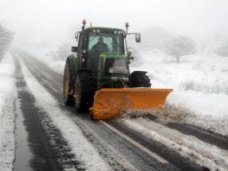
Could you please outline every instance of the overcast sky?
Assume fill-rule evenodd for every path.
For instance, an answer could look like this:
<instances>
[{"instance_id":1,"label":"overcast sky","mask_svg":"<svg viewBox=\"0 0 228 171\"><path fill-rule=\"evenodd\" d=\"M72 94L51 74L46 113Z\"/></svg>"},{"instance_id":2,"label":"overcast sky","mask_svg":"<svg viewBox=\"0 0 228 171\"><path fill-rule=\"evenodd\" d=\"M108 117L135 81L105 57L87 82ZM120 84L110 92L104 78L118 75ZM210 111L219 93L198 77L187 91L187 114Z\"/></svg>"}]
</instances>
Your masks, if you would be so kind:
<instances>
[{"instance_id":1,"label":"overcast sky","mask_svg":"<svg viewBox=\"0 0 228 171\"><path fill-rule=\"evenodd\" d=\"M42 46L47 46L58 45L71 37L66 37L72 35L74 31L81 29L77 27L83 18L87 19L88 23L92 22L93 26L107 26L123 28L126 21L130 22L130 30L135 31L139 31L154 26L160 27L172 32L176 32L198 38L207 38L217 34L228 35L228 0L0 0L0 21L4 22L6 26L16 33L15 40L19 43L27 45Z\"/></svg>"}]
</instances>

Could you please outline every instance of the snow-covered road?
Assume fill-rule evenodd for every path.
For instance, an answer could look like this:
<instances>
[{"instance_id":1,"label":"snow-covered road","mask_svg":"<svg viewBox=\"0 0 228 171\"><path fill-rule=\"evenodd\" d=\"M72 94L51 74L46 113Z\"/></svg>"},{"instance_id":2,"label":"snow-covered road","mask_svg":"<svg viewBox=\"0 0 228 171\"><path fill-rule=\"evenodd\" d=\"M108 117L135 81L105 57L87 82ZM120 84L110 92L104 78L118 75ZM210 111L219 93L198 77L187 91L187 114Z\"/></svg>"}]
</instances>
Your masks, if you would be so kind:
<instances>
[{"instance_id":1,"label":"snow-covered road","mask_svg":"<svg viewBox=\"0 0 228 171\"><path fill-rule=\"evenodd\" d=\"M28 142L33 154L28 164L33 163L32 167L45 168L51 170L147 170L228 170L228 138L217 135L197 127L177 123L173 120L164 121L163 118L159 118L155 115L149 118L146 113L142 114L136 113L134 118L129 117L128 113L119 119L106 122L102 121L91 121L88 113L84 114L77 114L73 108L65 107L62 103L62 75L52 70L46 65L29 56L28 54L19 51L8 55L1 61L0 65L7 65L8 70L5 69L0 71L3 76L2 79L6 80L4 86L0 87L1 94L0 103L1 114L0 141L0 169L8 170L12 170L15 151L15 140L14 136L15 124L15 113L23 115L25 126L28 132ZM7 141L11 144L9 149L5 148L4 144L5 134L9 137ZM14 59L16 64L16 73L20 75L15 84L15 80L14 69L15 71ZM8 96L4 95L5 91L5 87L7 87L7 93L11 93L10 100L6 101ZM20 112L15 112L15 100L19 101L16 106L20 106ZM9 157L1 157L7 153ZM36 143L41 143L38 148ZM53 169L53 163L57 165ZM42 139L36 142L35 139ZM17 160L18 154L15 155Z\"/></svg>"}]
</instances>

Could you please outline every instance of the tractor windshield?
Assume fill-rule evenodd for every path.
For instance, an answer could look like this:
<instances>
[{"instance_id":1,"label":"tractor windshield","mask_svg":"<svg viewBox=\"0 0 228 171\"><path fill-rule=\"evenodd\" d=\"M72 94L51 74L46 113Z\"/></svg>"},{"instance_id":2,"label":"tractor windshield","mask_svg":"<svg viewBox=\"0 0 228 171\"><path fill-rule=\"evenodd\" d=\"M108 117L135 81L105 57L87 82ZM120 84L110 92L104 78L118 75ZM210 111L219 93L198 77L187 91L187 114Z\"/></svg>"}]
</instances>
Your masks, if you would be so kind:
<instances>
[{"instance_id":1,"label":"tractor windshield","mask_svg":"<svg viewBox=\"0 0 228 171\"><path fill-rule=\"evenodd\" d=\"M117 58L121 58L126 55L124 55L124 36L123 31L119 30L105 29L98 29L96 28L89 33L88 42L88 52L87 67L92 70L92 73L95 73L95 78L96 76L97 70L105 67L100 65L102 65L102 60L103 59L99 58L103 53L108 54L108 57ZM102 59L101 60L97 60L100 59Z\"/></svg>"},{"instance_id":2,"label":"tractor windshield","mask_svg":"<svg viewBox=\"0 0 228 171\"><path fill-rule=\"evenodd\" d=\"M103 33L101 32L97 33L91 32L89 36L89 40L88 49L89 52L96 50L102 52L117 52L123 54L124 54L124 49L123 34L120 34L120 32L114 31L113 32Z\"/></svg>"}]
</instances>

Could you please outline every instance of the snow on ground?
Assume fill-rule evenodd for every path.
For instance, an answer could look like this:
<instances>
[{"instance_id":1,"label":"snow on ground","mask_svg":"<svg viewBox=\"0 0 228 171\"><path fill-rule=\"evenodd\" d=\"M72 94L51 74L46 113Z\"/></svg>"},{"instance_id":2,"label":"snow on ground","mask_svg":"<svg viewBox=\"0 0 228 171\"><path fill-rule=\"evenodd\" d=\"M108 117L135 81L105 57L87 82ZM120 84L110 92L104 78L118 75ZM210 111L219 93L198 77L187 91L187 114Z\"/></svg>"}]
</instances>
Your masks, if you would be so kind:
<instances>
[{"instance_id":1,"label":"snow on ground","mask_svg":"<svg viewBox=\"0 0 228 171\"><path fill-rule=\"evenodd\" d=\"M195 125L211 131L220 134L227 136L228 136L228 117L227 119L228 113L228 96L223 94L205 94L201 92L189 91L185 92L175 92L170 95L167 102L170 105L180 109L183 111L182 120L179 120L182 122ZM176 113L171 111L171 115L176 115ZM177 115L180 115L180 111L179 114Z\"/></svg>"},{"instance_id":2,"label":"snow on ground","mask_svg":"<svg viewBox=\"0 0 228 171\"><path fill-rule=\"evenodd\" d=\"M183 134L178 131L168 128L165 126L152 121L140 118L136 120L123 120L119 121L140 134L167 147L172 151L176 152L186 159L191 160L203 168L207 168L211 170L217 170L224 171L228 169L228 150L223 150L213 145L207 143L200 140L195 137Z\"/></svg>"},{"instance_id":3,"label":"snow on ground","mask_svg":"<svg viewBox=\"0 0 228 171\"><path fill-rule=\"evenodd\" d=\"M15 85L15 74L14 61L12 57L8 52L3 58L0 63L0 170L3 171L12 170L13 168L13 163L15 155L15 139L14 135L15 127L15 101L17 97L17 93Z\"/></svg>"},{"instance_id":4,"label":"snow on ground","mask_svg":"<svg viewBox=\"0 0 228 171\"><path fill-rule=\"evenodd\" d=\"M175 90L168 96L166 105L168 109L177 109L176 114L174 110L170 111L170 118L174 118L178 115L176 118L178 122L183 122L195 125L223 135L228 136L228 76L228 58L210 54L195 55L183 56L180 63L176 63L174 58L147 52L148 53L141 54L141 64L133 63L133 70L146 70L151 79L152 87L155 88L159 87L166 88L172 88ZM158 118L161 113L159 113Z\"/></svg>"},{"instance_id":5,"label":"snow on ground","mask_svg":"<svg viewBox=\"0 0 228 171\"><path fill-rule=\"evenodd\" d=\"M78 160L84 162L84 163L86 170L112 170L106 162L101 158L96 150L92 145L85 137L78 126L76 125L66 112L61 110L58 106L59 106L58 103L47 91L32 75L28 70L22 60L20 60L20 62L22 66L22 70L26 83L27 84L29 89L34 96L37 102L36 103L37 107L41 108L42 109L46 112L57 127L62 133L63 136L67 141L73 152Z\"/></svg>"}]
</instances>

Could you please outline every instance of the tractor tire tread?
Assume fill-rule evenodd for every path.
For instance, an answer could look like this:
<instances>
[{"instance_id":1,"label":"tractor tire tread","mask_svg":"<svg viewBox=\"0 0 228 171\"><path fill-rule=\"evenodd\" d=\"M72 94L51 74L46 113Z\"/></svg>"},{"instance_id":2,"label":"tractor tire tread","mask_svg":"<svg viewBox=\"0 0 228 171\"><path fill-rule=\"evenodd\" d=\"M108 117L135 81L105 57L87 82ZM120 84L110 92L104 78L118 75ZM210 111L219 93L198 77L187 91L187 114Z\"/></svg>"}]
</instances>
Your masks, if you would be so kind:
<instances>
[{"instance_id":1,"label":"tractor tire tread","mask_svg":"<svg viewBox=\"0 0 228 171\"><path fill-rule=\"evenodd\" d=\"M95 81L93 78L91 73L85 72L81 72L83 73L79 73L76 75L76 79L79 79L79 81L81 93L80 95L81 97L79 104L80 104L79 106L75 105L78 112L85 112L88 108L92 106L93 100L93 99L95 92L96 88Z\"/></svg>"},{"instance_id":2,"label":"tractor tire tread","mask_svg":"<svg viewBox=\"0 0 228 171\"><path fill-rule=\"evenodd\" d=\"M68 94L66 98L64 98L64 104L67 106L73 106L74 104L74 99L73 95L70 94L70 92L74 87L74 80L75 82L74 76L75 70L74 66L71 65L69 59L66 60L65 68L67 65L69 72L69 90Z\"/></svg>"}]
</instances>

